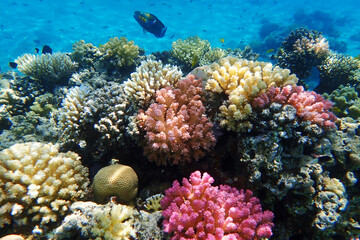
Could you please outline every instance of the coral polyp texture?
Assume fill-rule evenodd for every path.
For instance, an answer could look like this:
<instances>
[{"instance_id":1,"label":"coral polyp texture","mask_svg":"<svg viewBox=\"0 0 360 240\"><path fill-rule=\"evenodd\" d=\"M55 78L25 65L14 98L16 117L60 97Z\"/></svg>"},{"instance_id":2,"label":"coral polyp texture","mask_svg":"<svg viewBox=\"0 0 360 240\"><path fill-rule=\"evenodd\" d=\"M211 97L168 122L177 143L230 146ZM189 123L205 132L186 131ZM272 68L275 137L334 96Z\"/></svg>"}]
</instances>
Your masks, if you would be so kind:
<instances>
[{"instance_id":1,"label":"coral polyp texture","mask_svg":"<svg viewBox=\"0 0 360 240\"><path fill-rule=\"evenodd\" d=\"M140 128L145 132L145 141L144 153L150 161L154 162L158 165L177 164L197 160L205 155L215 144L215 138L212 129L212 124L205 114L205 108L201 100L202 89L201 84L201 80L197 80L193 75L189 75L188 77L178 82L177 88L173 88L169 87L161 89L157 93L156 103L151 104L145 113L143 110L139 113L138 118Z\"/></svg>"},{"instance_id":2,"label":"coral polyp texture","mask_svg":"<svg viewBox=\"0 0 360 240\"><path fill-rule=\"evenodd\" d=\"M165 191L165 196L161 203L163 210L162 214L165 218L163 222L164 231L172 235L171 239L229 239L248 240L253 239L257 240L270 238L272 235L272 228L274 225L272 221L274 216L272 212L267 210L263 211L259 199L253 196L253 193L249 190L238 190L227 185L212 186L214 179L207 173L202 174L199 170L190 175L190 179L183 178L181 186L178 181L174 181L172 187Z\"/></svg>"},{"instance_id":3,"label":"coral polyp texture","mask_svg":"<svg viewBox=\"0 0 360 240\"><path fill-rule=\"evenodd\" d=\"M72 74L76 71L77 65L76 63L72 61L70 57L65 53L56 53L52 54L40 54L42 55L25 54L17 58L15 61L18 65L18 70L22 73L33 78L38 81L43 85L47 87L53 87L53 85L65 85L68 81Z\"/></svg>"},{"instance_id":4,"label":"coral polyp texture","mask_svg":"<svg viewBox=\"0 0 360 240\"><path fill-rule=\"evenodd\" d=\"M136 68L136 71L131 74L131 78L123 83L126 98L131 102L133 107L136 111L141 108L146 108L155 100L157 91L167 86L175 86L182 76L182 72L175 66L168 65L163 65L161 61L156 61L151 59L145 60L147 61L142 61L140 66Z\"/></svg>"},{"instance_id":5,"label":"coral polyp texture","mask_svg":"<svg viewBox=\"0 0 360 240\"><path fill-rule=\"evenodd\" d=\"M219 60L219 63L213 63L208 71L209 77L206 83L205 89L208 91L219 95L224 93L227 97L223 102L219 109L220 111L219 117L221 126L236 132L247 130L252 126L247 120L247 119L252 112L251 101L268 88L272 86L281 87L283 86L296 84L298 80L294 74L290 74L290 70L277 67L279 66L274 67L271 63L254 61L250 61L233 57L227 57Z\"/></svg>"},{"instance_id":6,"label":"coral polyp texture","mask_svg":"<svg viewBox=\"0 0 360 240\"><path fill-rule=\"evenodd\" d=\"M293 86L289 85L282 88L274 87L270 87L267 92L262 94L258 97L254 99L253 106L259 108L263 108L266 106L270 106L272 102L291 105L296 108L296 113L302 121L306 121L307 120L322 127L328 127L330 128L335 127L335 123L336 117L330 110L333 104L331 101L324 99L323 96L312 91L305 91L302 86Z\"/></svg>"},{"instance_id":7,"label":"coral polyp texture","mask_svg":"<svg viewBox=\"0 0 360 240\"><path fill-rule=\"evenodd\" d=\"M66 213L73 202L84 197L87 192L89 186L88 169L81 164L80 158L76 153L72 152L60 153L57 146L50 143L46 144L37 142L27 142L29 143L16 144L0 152L0 228L7 224L13 224L14 228L26 225L31 226L35 224L39 224L40 228L47 223L58 221Z\"/></svg>"}]
</instances>

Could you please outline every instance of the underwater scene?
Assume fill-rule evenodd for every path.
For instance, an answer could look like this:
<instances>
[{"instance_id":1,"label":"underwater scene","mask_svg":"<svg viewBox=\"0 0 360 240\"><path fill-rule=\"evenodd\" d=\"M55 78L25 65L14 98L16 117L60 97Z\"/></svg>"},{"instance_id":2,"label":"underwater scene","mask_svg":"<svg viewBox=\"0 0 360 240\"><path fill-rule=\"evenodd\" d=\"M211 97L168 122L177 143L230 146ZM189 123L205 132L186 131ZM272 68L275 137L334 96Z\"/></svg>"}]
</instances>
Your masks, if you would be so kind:
<instances>
[{"instance_id":1,"label":"underwater scene","mask_svg":"<svg viewBox=\"0 0 360 240\"><path fill-rule=\"evenodd\" d=\"M79 0L0 0L0 166L0 240L64 239L123 240L267 240L359 240L360 235L360 14L358 1L311 0L290 1L268 0L261 1L197 0Z\"/></svg>"}]
</instances>

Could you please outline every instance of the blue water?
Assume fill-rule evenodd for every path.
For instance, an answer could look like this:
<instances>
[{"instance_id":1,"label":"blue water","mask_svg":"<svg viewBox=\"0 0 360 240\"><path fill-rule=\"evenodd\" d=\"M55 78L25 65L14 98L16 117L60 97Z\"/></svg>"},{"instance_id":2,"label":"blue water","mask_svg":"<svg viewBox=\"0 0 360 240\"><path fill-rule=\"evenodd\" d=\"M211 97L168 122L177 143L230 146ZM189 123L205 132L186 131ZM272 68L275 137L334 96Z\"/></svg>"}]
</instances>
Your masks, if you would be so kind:
<instances>
[{"instance_id":1,"label":"blue water","mask_svg":"<svg viewBox=\"0 0 360 240\"><path fill-rule=\"evenodd\" d=\"M306 25L311 29L321 31L331 39L330 44L331 48L353 56L360 55L360 14L358 2L354 0L342 1L331 0L315 1L311 0L295 1L266 0L261 1L249 0L244 1L206 0L117 0L104 0L100 1L90 0L58 0L0 0L0 67L3 72L9 69L8 62L13 60L23 53L34 53L35 46L40 49L45 44L50 45L54 51L69 52L73 43L81 39L92 43L97 46L107 42L109 38L125 36L150 53L154 51L170 50L172 41L197 35L201 38L209 40L213 47L242 47L248 44L252 44L255 50L262 51L266 49L278 47L280 35L275 43L272 39L266 39L269 33L274 35L294 26ZM132 14L137 10L153 13L168 27L165 37L159 39L150 34L144 34L142 29L134 19ZM221 43L219 38L224 38L225 42Z\"/></svg>"}]
</instances>

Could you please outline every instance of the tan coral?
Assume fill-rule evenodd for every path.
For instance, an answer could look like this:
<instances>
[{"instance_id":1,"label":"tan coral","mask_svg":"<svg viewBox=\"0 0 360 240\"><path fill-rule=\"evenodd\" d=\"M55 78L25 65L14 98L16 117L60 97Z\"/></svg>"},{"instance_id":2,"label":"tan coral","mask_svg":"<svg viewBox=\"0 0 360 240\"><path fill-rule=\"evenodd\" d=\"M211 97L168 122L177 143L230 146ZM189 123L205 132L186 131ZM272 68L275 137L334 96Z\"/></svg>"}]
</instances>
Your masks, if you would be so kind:
<instances>
[{"instance_id":1,"label":"tan coral","mask_svg":"<svg viewBox=\"0 0 360 240\"><path fill-rule=\"evenodd\" d=\"M69 206L75 201L84 197L88 189L89 182L88 177L88 169L81 164L80 158L76 153L72 152L60 153L56 145L50 143L46 144L37 142L27 142L29 143L16 144L0 152L0 227L12 223L16 226L40 224L40 227L45 224L59 220L67 211Z\"/></svg>"},{"instance_id":2,"label":"tan coral","mask_svg":"<svg viewBox=\"0 0 360 240\"><path fill-rule=\"evenodd\" d=\"M272 86L281 87L287 85L291 85L296 84L298 80L294 74L290 74L289 69L283 69L266 62L250 61L245 59L241 59L230 56L225 58L220 59L218 63L214 63L208 71L210 76L206 83L205 89L210 92L220 94L224 92L227 96L219 110L220 124L228 129L236 132L248 129L252 126L246 121L252 112L251 101L260 94L264 92L268 88Z\"/></svg>"},{"instance_id":3,"label":"tan coral","mask_svg":"<svg viewBox=\"0 0 360 240\"><path fill-rule=\"evenodd\" d=\"M114 164L103 168L98 171L94 178L93 186L95 201L101 203L105 201L108 197L116 196L118 200L128 201L132 200L137 194L138 188L138 178L136 172L130 167L125 165L119 164Z\"/></svg>"}]
</instances>

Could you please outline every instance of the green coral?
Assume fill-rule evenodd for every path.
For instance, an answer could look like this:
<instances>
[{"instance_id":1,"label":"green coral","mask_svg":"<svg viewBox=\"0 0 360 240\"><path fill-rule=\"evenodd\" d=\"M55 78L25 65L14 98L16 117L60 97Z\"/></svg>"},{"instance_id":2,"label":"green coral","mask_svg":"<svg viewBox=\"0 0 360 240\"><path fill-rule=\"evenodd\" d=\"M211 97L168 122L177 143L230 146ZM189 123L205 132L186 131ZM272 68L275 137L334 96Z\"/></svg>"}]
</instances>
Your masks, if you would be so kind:
<instances>
[{"instance_id":1,"label":"green coral","mask_svg":"<svg viewBox=\"0 0 360 240\"><path fill-rule=\"evenodd\" d=\"M71 54L71 58L78 63L80 68L87 68L94 67L95 64L99 59L101 55L100 51L97 47L90 43L85 43L84 39L79 41L75 42L72 47L73 51Z\"/></svg>"},{"instance_id":2,"label":"green coral","mask_svg":"<svg viewBox=\"0 0 360 240\"><path fill-rule=\"evenodd\" d=\"M201 66L208 65L219 60L220 58L224 57L229 53L225 50L220 48L215 48L206 52L201 58L199 62L200 67Z\"/></svg>"},{"instance_id":3,"label":"green coral","mask_svg":"<svg viewBox=\"0 0 360 240\"><path fill-rule=\"evenodd\" d=\"M38 81L45 86L50 86L58 84L66 84L69 79L76 69L77 65L76 63L72 61L70 57L65 53L56 53L54 54L40 54L42 55L25 54L17 58L15 61L18 65L18 70L22 73Z\"/></svg>"},{"instance_id":4,"label":"green coral","mask_svg":"<svg viewBox=\"0 0 360 240\"><path fill-rule=\"evenodd\" d=\"M99 49L102 55L100 61L105 67L108 71L112 72L114 70L124 69L135 65L136 60L139 58L139 46L135 45L133 41L129 41L124 37L119 38L115 37L116 38L111 38L108 42L103 45L100 45Z\"/></svg>"},{"instance_id":5,"label":"green coral","mask_svg":"<svg viewBox=\"0 0 360 240\"><path fill-rule=\"evenodd\" d=\"M171 55L186 69L190 69L199 66L200 60L204 55L207 52L211 50L211 48L210 44L207 40L203 40L201 39L197 36L193 36L183 40L180 39L172 43L172 48L170 52Z\"/></svg>"},{"instance_id":6,"label":"green coral","mask_svg":"<svg viewBox=\"0 0 360 240\"><path fill-rule=\"evenodd\" d=\"M324 94L324 96L334 102L333 111L338 117L350 117L356 119L360 117L360 99L358 98L358 94L355 89L355 88L349 85L345 86L345 87L341 85L338 89L334 90L330 95L328 94Z\"/></svg>"}]
</instances>

